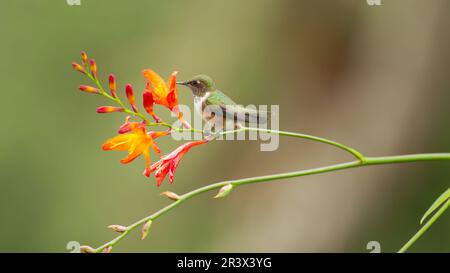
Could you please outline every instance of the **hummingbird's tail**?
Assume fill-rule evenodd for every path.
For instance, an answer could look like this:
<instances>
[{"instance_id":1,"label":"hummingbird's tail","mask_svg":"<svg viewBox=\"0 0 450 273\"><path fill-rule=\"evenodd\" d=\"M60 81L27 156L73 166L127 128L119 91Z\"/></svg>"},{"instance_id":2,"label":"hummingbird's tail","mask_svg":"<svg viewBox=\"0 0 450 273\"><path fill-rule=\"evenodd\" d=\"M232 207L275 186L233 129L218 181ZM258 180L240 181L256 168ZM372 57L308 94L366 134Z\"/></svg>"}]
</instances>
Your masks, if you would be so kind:
<instances>
[{"instance_id":1,"label":"hummingbird's tail","mask_svg":"<svg viewBox=\"0 0 450 273\"><path fill-rule=\"evenodd\" d=\"M249 111L245 113L245 123L250 123L263 124L267 123L268 119L269 114L270 116L270 111L258 111L254 110L256 111Z\"/></svg>"},{"instance_id":2,"label":"hummingbird's tail","mask_svg":"<svg viewBox=\"0 0 450 273\"><path fill-rule=\"evenodd\" d=\"M257 124L264 124L268 121L270 113L269 111L265 111L259 110L252 108L247 108L237 105L228 105L226 106L213 106L212 112L221 116L228 120L236 122L248 123Z\"/></svg>"}]
</instances>

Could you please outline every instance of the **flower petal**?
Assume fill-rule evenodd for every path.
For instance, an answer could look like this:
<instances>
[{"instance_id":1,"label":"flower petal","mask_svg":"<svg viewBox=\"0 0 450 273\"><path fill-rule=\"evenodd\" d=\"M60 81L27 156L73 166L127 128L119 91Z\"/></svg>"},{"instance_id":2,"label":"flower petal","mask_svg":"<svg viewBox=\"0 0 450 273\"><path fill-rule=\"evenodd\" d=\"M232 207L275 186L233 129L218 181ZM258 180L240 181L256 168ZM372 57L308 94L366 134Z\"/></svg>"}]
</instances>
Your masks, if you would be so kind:
<instances>
[{"instance_id":1,"label":"flower petal","mask_svg":"<svg viewBox=\"0 0 450 273\"><path fill-rule=\"evenodd\" d=\"M171 75L169 79L167 84L168 88L168 93L166 97L167 102L170 110L172 110L172 108L178 105L178 94L176 80L176 75L179 73L176 71L174 71Z\"/></svg>"},{"instance_id":2,"label":"flower petal","mask_svg":"<svg viewBox=\"0 0 450 273\"><path fill-rule=\"evenodd\" d=\"M151 83L153 89L150 91L153 91L157 96L161 98L165 98L166 97L168 92L166 84L162 78L157 73L150 69L145 69L147 70L143 70L143 74L146 79Z\"/></svg>"},{"instance_id":3,"label":"flower petal","mask_svg":"<svg viewBox=\"0 0 450 273\"><path fill-rule=\"evenodd\" d=\"M145 149L142 154L143 154L144 157L146 162L146 166L144 171L144 175L148 177L149 177L151 172L150 171L150 165L151 163L150 158L150 154L148 149Z\"/></svg>"},{"instance_id":4,"label":"flower petal","mask_svg":"<svg viewBox=\"0 0 450 273\"><path fill-rule=\"evenodd\" d=\"M126 134L124 135L119 135L106 141L102 146L103 151L104 150L129 150L131 146L132 141L135 139L135 136L131 134Z\"/></svg>"},{"instance_id":5,"label":"flower petal","mask_svg":"<svg viewBox=\"0 0 450 273\"><path fill-rule=\"evenodd\" d=\"M141 154L145 151L148 150L148 145L145 140L143 141L139 139L140 140L135 141L130 149L130 153L124 158L120 161L121 163L126 164L131 162L134 160Z\"/></svg>"}]
</instances>

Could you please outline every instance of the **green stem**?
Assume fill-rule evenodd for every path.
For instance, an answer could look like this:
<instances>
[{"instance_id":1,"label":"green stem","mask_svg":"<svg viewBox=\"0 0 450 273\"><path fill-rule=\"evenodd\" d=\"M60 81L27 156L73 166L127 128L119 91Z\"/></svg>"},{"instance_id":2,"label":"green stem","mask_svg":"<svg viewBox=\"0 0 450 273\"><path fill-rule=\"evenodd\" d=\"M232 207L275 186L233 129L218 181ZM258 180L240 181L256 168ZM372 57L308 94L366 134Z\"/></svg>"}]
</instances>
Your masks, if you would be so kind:
<instances>
[{"instance_id":1,"label":"green stem","mask_svg":"<svg viewBox=\"0 0 450 273\"><path fill-rule=\"evenodd\" d=\"M95 252L100 252L105 248L116 244L123 238L128 235L130 231L143 224L149 220L153 221L159 217L170 211L182 203L196 196L209 191L221 188L227 184L231 184L235 187L243 185L290 178L329 172L358 167L373 165L388 164L436 160L450 160L450 153L431 153L429 154L417 154L397 156L373 157L365 157L363 161L355 161L338 164L311 169L270 175L247 178L220 182L208 185L191 191L180 196L180 199L174 202L151 215L139 220L128 226L126 231L110 241L95 249ZM429 221L429 222L433 222L433 218Z\"/></svg>"},{"instance_id":2,"label":"green stem","mask_svg":"<svg viewBox=\"0 0 450 273\"><path fill-rule=\"evenodd\" d=\"M421 237L434 223L444 212L450 205L450 199L448 199L442 206L417 232L414 236L410 238L408 242L397 252L399 253L403 253L406 251Z\"/></svg>"},{"instance_id":3,"label":"green stem","mask_svg":"<svg viewBox=\"0 0 450 273\"><path fill-rule=\"evenodd\" d=\"M327 139L315 136L310 135L291 132L259 128L243 127L236 130L226 131L222 132L221 135L230 134L249 131L275 134L305 139L311 140L315 141L334 146L338 148L348 152L362 162L365 162L365 157L358 151L352 148L334 141Z\"/></svg>"}]
</instances>

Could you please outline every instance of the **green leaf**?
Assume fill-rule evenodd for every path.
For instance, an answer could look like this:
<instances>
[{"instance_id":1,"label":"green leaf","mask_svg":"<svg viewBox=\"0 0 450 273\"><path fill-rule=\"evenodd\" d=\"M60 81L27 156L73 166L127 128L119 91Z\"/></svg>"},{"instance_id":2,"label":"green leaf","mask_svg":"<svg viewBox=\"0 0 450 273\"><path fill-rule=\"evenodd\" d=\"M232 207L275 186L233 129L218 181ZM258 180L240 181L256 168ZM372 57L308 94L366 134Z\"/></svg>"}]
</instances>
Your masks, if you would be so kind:
<instances>
[{"instance_id":1,"label":"green leaf","mask_svg":"<svg viewBox=\"0 0 450 273\"><path fill-rule=\"evenodd\" d=\"M439 196L431 206L425 213L420 221L420 224L423 224L424 220L430 216L434 211L450 198L450 188L448 188L444 193Z\"/></svg>"}]
</instances>

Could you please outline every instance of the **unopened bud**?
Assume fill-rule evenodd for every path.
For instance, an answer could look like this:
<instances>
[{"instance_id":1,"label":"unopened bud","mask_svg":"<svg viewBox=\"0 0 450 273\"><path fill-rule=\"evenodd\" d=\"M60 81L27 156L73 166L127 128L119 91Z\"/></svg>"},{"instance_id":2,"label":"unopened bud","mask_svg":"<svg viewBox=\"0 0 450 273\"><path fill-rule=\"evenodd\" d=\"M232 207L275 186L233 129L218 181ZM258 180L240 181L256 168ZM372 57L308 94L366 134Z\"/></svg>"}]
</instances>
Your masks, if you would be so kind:
<instances>
[{"instance_id":1,"label":"unopened bud","mask_svg":"<svg viewBox=\"0 0 450 273\"><path fill-rule=\"evenodd\" d=\"M143 226L142 228L141 235L141 240L144 240L147 236L149 232L150 228L152 224L152 220L148 220Z\"/></svg>"},{"instance_id":2,"label":"unopened bud","mask_svg":"<svg viewBox=\"0 0 450 273\"><path fill-rule=\"evenodd\" d=\"M127 84L125 88L126 94L127 97L130 104L131 105L134 112L138 112L136 105L136 102L132 86L131 84Z\"/></svg>"},{"instance_id":3,"label":"unopened bud","mask_svg":"<svg viewBox=\"0 0 450 273\"><path fill-rule=\"evenodd\" d=\"M88 57L85 51L82 51L81 54L81 58L84 65L87 65L88 61Z\"/></svg>"},{"instance_id":4,"label":"unopened bud","mask_svg":"<svg viewBox=\"0 0 450 273\"><path fill-rule=\"evenodd\" d=\"M117 232L122 233L128 230L127 229L127 228L123 226L119 225L110 225L107 227Z\"/></svg>"},{"instance_id":5,"label":"unopened bud","mask_svg":"<svg viewBox=\"0 0 450 273\"><path fill-rule=\"evenodd\" d=\"M98 113L108 113L119 112L123 112L124 110L125 109L121 107L107 106L100 106L102 107L98 107L96 111Z\"/></svg>"},{"instance_id":6,"label":"unopened bud","mask_svg":"<svg viewBox=\"0 0 450 273\"><path fill-rule=\"evenodd\" d=\"M170 199L174 201L178 201L181 197L175 193L174 192L166 191L164 192L163 192L159 195L165 196Z\"/></svg>"},{"instance_id":7,"label":"unopened bud","mask_svg":"<svg viewBox=\"0 0 450 273\"><path fill-rule=\"evenodd\" d=\"M143 93L143 104L145 109L148 114L153 115L154 115L153 110L153 106L154 102L153 95L150 91L146 90Z\"/></svg>"},{"instance_id":8,"label":"unopened bud","mask_svg":"<svg viewBox=\"0 0 450 273\"><path fill-rule=\"evenodd\" d=\"M109 77L109 87L112 97L117 98L116 90L117 90L116 84L116 80L114 75L112 74L110 74Z\"/></svg>"},{"instance_id":9,"label":"unopened bud","mask_svg":"<svg viewBox=\"0 0 450 273\"><path fill-rule=\"evenodd\" d=\"M80 246L80 251L84 253L94 253L95 251L96 250L91 247L86 245L82 245L84 246Z\"/></svg>"},{"instance_id":10,"label":"unopened bud","mask_svg":"<svg viewBox=\"0 0 450 273\"><path fill-rule=\"evenodd\" d=\"M112 250L112 246L107 246L109 247L105 247L102 251L102 253L110 253Z\"/></svg>"},{"instance_id":11,"label":"unopened bud","mask_svg":"<svg viewBox=\"0 0 450 273\"><path fill-rule=\"evenodd\" d=\"M86 73L84 68L79 64L75 62L72 62L72 66L73 68L81 73L85 74Z\"/></svg>"},{"instance_id":12,"label":"unopened bud","mask_svg":"<svg viewBox=\"0 0 450 273\"><path fill-rule=\"evenodd\" d=\"M228 184L222 187L214 198L222 198L227 196L232 190L234 186L232 184Z\"/></svg>"},{"instance_id":13,"label":"unopened bud","mask_svg":"<svg viewBox=\"0 0 450 273\"><path fill-rule=\"evenodd\" d=\"M97 79L97 67L96 63L94 59L91 59L90 62L90 66L91 74L94 79Z\"/></svg>"}]
</instances>

